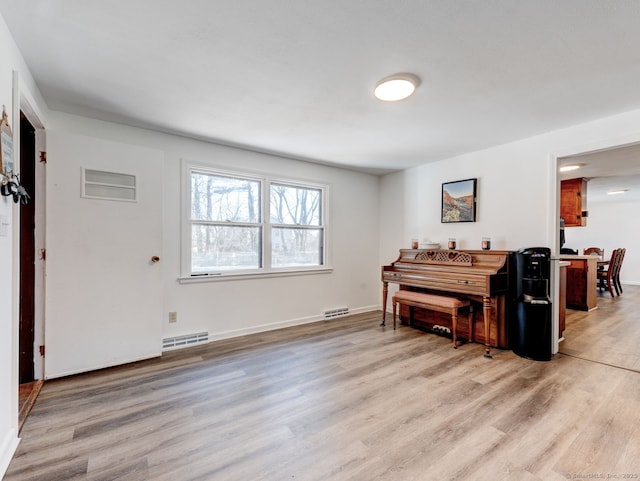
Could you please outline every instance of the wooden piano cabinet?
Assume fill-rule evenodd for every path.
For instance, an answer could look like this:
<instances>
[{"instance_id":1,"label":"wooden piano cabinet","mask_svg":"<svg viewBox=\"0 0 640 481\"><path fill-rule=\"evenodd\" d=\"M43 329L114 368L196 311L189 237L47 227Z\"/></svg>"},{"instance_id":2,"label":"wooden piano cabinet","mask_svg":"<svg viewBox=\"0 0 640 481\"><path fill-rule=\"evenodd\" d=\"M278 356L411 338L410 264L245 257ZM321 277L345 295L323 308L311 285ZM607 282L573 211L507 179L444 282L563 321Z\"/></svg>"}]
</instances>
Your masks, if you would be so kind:
<instances>
[{"instance_id":1,"label":"wooden piano cabinet","mask_svg":"<svg viewBox=\"0 0 640 481\"><path fill-rule=\"evenodd\" d=\"M400 249L399 258L390 265L382 266L381 277L383 284L383 326L385 322L389 283L399 284L400 289L420 290L428 293L452 295L472 301L474 307L473 340L485 345L485 357L491 358L490 347L508 348L508 321L511 290L514 276L513 261L513 251L462 251L411 249ZM421 315L416 307L415 319L434 325L425 314ZM400 313L406 319L407 313ZM446 321L442 325L448 327Z\"/></svg>"}]
</instances>

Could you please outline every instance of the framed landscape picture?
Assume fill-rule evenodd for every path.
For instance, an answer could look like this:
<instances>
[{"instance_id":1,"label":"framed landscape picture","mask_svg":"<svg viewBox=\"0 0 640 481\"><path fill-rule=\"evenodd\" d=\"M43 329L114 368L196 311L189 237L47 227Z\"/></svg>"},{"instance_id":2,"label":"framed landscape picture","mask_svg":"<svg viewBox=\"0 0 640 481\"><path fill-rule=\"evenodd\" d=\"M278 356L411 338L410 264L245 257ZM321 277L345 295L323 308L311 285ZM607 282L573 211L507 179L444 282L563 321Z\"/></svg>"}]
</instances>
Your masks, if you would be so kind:
<instances>
[{"instance_id":1,"label":"framed landscape picture","mask_svg":"<svg viewBox=\"0 0 640 481\"><path fill-rule=\"evenodd\" d=\"M477 179L469 179L444 183L442 185L441 223L469 222L476 222L476 191Z\"/></svg>"}]
</instances>

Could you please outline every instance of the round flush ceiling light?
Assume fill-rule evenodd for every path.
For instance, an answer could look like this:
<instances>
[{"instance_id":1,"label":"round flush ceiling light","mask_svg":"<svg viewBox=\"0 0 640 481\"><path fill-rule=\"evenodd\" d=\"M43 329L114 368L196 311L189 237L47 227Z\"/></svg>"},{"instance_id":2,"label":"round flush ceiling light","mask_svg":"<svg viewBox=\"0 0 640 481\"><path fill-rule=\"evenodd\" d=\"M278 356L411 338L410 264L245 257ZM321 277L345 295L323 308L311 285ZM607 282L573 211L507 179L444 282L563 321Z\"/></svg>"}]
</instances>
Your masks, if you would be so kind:
<instances>
[{"instance_id":1,"label":"round flush ceiling light","mask_svg":"<svg viewBox=\"0 0 640 481\"><path fill-rule=\"evenodd\" d=\"M383 101L395 101L402 100L412 95L416 88L420 84L420 80L416 75L408 73L400 73L382 79L376 86L374 92L375 97Z\"/></svg>"}]
</instances>

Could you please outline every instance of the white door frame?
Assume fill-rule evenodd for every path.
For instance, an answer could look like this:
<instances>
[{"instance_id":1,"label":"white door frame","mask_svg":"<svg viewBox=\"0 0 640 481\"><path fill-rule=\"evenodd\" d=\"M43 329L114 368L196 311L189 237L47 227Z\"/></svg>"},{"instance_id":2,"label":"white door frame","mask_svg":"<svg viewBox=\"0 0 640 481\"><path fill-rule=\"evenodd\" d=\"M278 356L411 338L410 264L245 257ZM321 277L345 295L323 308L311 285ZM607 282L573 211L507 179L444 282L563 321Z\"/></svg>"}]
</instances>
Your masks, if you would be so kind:
<instances>
[{"instance_id":1,"label":"white door frame","mask_svg":"<svg viewBox=\"0 0 640 481\"><path fill-rule=\"evenodd\" d=\"M36 275L34 287L35 310L34 327L34 378L39 379L44 379L44 360L39 354L39 346L44 344L44 263L40 258L40 249L45 249L45 230L44 167L40 162L36 162ZM36 130L36 152L44 151L44 127L43 116L27 86L22 81L18 72L13 71L13 85L12 114L14 145L14 164L16 172L20 171L20 113L21 110ZM13 349L14 375L13 404L17 420L18 406L19 322L20 288L20 204L14 204L12 211L12 289Z\"/></svg>"}]
</instances>

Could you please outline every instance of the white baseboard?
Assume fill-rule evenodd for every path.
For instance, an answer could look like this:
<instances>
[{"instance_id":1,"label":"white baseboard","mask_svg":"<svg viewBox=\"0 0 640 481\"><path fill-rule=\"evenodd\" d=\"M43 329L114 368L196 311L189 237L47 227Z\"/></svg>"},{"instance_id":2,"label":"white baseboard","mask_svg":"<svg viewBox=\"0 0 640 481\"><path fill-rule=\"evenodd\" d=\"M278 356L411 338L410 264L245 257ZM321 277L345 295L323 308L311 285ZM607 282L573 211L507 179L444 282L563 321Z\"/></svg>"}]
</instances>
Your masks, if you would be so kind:
<instances>
[{"instance_id":1,"label":"white baseboard","mask_svg":"<svg viewBox=\"0 0 640 481\"><path fill-rule=\"evenodd\" d=\"M302 325L315 322L323 321L322 315L318 314L318 315L266 324L244 328L215 333L210 333L209 342L237 337L252 334L270 331L293 326ZM379 310L380 306L367 306L353 309L349 308L350 315ZM331 320L324 322L332 322Z\"/></svg>"}]
</instances>

